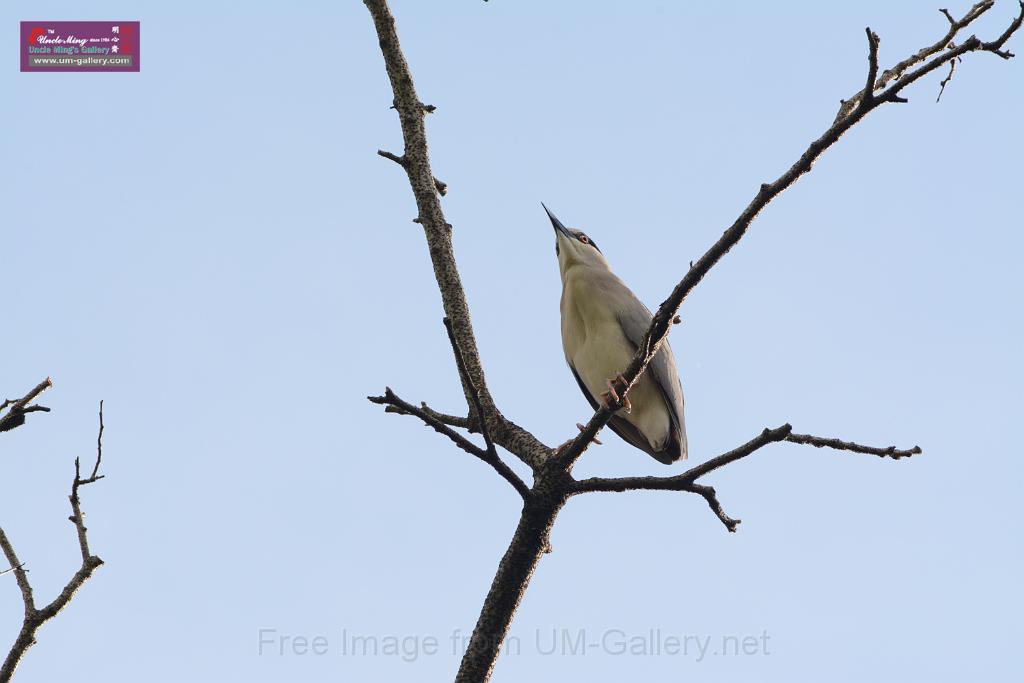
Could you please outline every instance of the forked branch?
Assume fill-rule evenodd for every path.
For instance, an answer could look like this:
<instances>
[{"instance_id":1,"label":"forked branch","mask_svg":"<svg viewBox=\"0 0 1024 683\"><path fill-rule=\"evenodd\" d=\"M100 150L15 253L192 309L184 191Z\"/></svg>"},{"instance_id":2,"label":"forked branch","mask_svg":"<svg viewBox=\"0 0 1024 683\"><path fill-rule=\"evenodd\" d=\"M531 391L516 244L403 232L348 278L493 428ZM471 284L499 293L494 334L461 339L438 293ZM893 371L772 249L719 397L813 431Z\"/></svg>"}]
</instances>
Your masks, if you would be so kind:
<instances>
[{"instance_id":1,"label":"forked branch","mask_svg":"<svg viewBox=\"0 0 1024 683\"><path fill-rule=\"evenodd\" d=\"M711 508L730 532L734 532L740 520L731 518L725 514L713 488L696 484L698 479L724 466L751 455L769 444L785 441L794 443L892 458L896 460L922 453L918 445L904 451L893 447L879 448L840 440L793 433L790 425L786 424L774 429L766 429L755 438L733 450L706 461L678 475L667 477L648 477L592 478L575 481L571 489L572 494L591 492L619 492L641 490L681 491L696 493L704 497Z\"/></svg>"},{"instance_id":2,"label":"forked branch","mask_svg":"<svg viewBox=\"0 0 1024 683\"><path fill-rule=\"evenodd\" d=\"M79 458L75 459L75 473L69 497L72 513L69 519L74 524L82 560L79 568L53 600L41 608L36 608L35 597L24 563L20 561L10 540L2 528L0 528L0 548L11 568L0 573L13 572L18 587L21 593L24 607L24 615L21 629L11 649L0 667L0 683L8 683L22 659L36 641L36 633L43 624L57 615L71 600L75 594L103 562L99 557L92 554L89 547L87 527L79 496L79 488L105 478L98 472L102 461L103 405L100 401L96 460L89 476L82 479Z\"/></svg>"},{"instance_id":3,"label":"forked branch","mask_svg":"<svg viewBox=\"0 0 1024 683\"><path fill-rule=\"evenodd\" d=\"M439 433L447 437L461 449L488 464L503 478L510 483L521 496L525 498L530 495L530 489L507 464L502 461L490 441L486 449L482 449L450 427L442 418L449 417L431 410L424 404L422 408L418 408L398 397L390 388L386 388L385 395L367 397L371 402L386 406L386 412L415 416Z\"/></svg>"}]
</instances>

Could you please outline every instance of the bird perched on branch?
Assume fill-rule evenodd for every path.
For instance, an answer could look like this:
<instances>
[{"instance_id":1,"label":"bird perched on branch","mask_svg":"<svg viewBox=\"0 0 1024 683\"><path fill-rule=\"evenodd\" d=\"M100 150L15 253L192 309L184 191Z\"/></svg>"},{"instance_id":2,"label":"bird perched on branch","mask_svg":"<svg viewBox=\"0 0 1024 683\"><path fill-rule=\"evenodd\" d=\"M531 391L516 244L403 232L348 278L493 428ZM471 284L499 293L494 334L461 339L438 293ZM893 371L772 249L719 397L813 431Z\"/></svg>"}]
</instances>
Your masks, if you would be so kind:
<instances>
[{"instance_id":1,"label":"bird perched on branch","mask_svg":"<svg viewBox=\"0 0 1024 683\"><path fill-rule=\"evenodd\" d=\"M626 383L621 373L628 365L645 336L652 319L652 313L614 273L594 241L582 231L568 228L544 206L555 232L556 250L563 287L560 306L563 348L567 362L584 395L594 409L617 403ZM683 394L676 364L670 346L666 340L607 425L625 441L666 465L687 457Z\"/></svg>"}]
</instances>

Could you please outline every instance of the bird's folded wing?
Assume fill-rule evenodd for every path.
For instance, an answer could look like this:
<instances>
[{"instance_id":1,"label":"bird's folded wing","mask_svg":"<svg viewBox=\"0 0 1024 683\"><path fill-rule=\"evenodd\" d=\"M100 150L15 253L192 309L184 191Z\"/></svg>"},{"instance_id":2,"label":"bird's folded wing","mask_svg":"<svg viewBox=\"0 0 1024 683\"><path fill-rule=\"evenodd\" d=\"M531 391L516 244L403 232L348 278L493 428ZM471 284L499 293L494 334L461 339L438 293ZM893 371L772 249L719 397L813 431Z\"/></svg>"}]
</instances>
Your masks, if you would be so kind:
<instances>
[{"instance_id":1,"label":"bird's folded wing","mask_svg":"<svg viewBox=\"0 0 1024 683\"><path fill-rule=\"evenodd\" d=\"M648 366L646 372L652 378L659 388L669 409L669 415L674 427L678 430L682 453L686 454L686 436L684 414L684 400L678 370L667 338ZM653 317L649 310L640 301L635 299L635 304L618 311L617 315L620 326L629 341L637 348L642 344Z\"/></svg>"}]
</instances>

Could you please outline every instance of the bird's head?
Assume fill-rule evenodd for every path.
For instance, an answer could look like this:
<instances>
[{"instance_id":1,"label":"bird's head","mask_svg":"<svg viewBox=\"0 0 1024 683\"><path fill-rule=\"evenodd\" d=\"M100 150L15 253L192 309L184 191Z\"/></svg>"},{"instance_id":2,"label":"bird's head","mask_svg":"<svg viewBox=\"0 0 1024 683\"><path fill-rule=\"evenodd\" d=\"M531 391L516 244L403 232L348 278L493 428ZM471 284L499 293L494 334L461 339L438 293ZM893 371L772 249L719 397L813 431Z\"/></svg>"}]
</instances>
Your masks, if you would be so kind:
<instances>
[{"instance_id":1,"label":"bird's head","mask_svg":"<svg viewBox=\"0 0 1024 683\"><path fill-rule=\"evenodd\" d=\"M577 265L592 265L608 269L608 263L594 241L586 234L579 230L568 228L542 203L553 226L556 238L556 253L559 263L560 270L563 275L571 267Z\"/></svg>"}]
</instances>

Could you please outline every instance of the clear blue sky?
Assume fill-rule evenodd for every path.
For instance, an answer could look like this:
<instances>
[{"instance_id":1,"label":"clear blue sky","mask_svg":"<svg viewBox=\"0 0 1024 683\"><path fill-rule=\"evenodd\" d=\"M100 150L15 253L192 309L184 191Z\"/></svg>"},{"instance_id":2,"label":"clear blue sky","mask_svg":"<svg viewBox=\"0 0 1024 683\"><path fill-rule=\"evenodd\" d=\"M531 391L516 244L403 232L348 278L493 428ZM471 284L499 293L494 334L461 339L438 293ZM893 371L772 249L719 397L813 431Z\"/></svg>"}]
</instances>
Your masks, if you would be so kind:
<instances>
[{"instance_id":1,"label":"clear blue sky","mask_svg":"<svg viewBox=\"0 0 1024 683\"><path fill-rule=\"evenodd\" d=\"M94 551L108 562L59 618L43 627L18 681L381 681L449 680L457 666L450 636L469 632L519 514L516 495L493 472L412 419L385 414L363 398L389 385L406 398L458 413L463 403L410 190L399 168L374 154L378 148L401 152L399 127L369 14L359 2L254 3L15 2L0 7L9 42L23 19L141 19L140 74L20 74L12 44L0 75L0 189L5 216L0 264L5 293L0 394L14 397L51 374L50 413L0 439L0 520L31 570L39 601L51 598L79 563L66 500L74 456L93 453L97 402L106 399L105 481L83 492ZM1020 212L1024 63L971 54L937 106L938 74L909 92L911 103L874 112L757 220L751 232L688 300L671 338L683 373L692 463L701 461L787 420L799 431L925 449L923 457L899 461L776 445L709 478L741 529L729 535L697 496L659 493L591 495L566 506L512 629L521 651L501 658L494 681L1011 681L1019 674L1022 554L1020 420L1023 381ZM559 282L551 232L539 201L594 236L620 276L653 308L766 180L774 179L832 120L839 101L864 84L866 24L878 31L885 65L933 41L947 27L933 0L898 3L423 2L394 2L401 37L422 97L439 108L427 121L435 172L452 188L444 201L492 390L505 413L552 445L570 437L590 411L563 362L558 329ZM609 435L577 467L582 476L675 473ZM435 637L439 652L410 657L343 653L342 633L419 646ZM329 641L324 655L258 653L259 629ZM768 654L697 656L693 640L764 635ZM9 574L0 578L0 651L13 642L21 617L20 596ZM617 654L622 638L651 638L691 637L688 654ZM599 643L585 654L546 655L553 630ZM1002 1L976 29L983 38L1001 32L1017 5Z\"/></svg>"}]
</instances>

